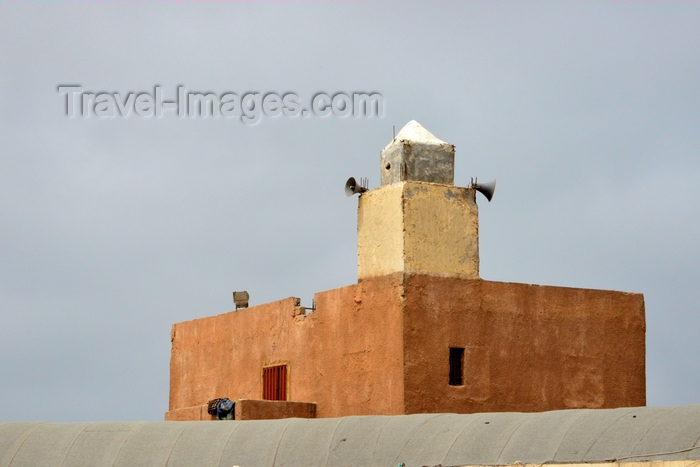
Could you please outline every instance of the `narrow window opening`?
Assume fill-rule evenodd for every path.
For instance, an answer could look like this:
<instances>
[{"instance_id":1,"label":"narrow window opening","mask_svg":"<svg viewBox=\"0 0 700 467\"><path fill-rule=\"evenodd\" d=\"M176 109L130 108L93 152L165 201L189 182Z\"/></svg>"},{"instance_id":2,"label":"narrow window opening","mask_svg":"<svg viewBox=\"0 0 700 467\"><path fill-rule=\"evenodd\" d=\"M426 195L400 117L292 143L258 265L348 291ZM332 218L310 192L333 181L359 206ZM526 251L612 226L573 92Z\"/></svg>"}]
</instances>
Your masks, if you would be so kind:
<instances>
[{"instance_id":1,"label":"narrow window opening","mask_svg":"<svg viewBox=\"0 0 700 467\"><path fill-rule=\"evenodd\" d=\"M449 363L450 367L449 378L449 385L456 386L461 386L464 384L463 379L463 370L464 348L455 348L451 347L449 350Z\"/></svg>"},{"instance_id":2,"label":"narrow window opening","mask_svg":"<svg viewBox=\"0 0 700 467\"><path fill-rule=\"evenodd\" d=\"M270 367L263 368L263 400L272 400L283 401L287 400L286 391L286 385L287 365L279 365Z\"/></svg>"}]
</instances>

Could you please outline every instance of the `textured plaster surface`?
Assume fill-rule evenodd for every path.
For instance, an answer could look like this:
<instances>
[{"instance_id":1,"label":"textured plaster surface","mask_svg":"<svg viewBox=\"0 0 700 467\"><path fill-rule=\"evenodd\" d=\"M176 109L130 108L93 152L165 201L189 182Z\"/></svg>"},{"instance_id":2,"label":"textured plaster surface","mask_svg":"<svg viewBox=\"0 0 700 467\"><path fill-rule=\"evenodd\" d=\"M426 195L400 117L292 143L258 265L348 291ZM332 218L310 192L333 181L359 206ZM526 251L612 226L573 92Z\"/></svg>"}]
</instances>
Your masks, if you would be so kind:
<instances>
[{"instance_id":1,"label":"textured plaster surface","mask_svg":"<svg viewBox=\"0 0 700 467\"><path fill-rule=\"evenodd\" d=\"M403 183L399 183L380 188L363 193L358 202L358 277L361 279L366 277L379 276L404 271L404 255Z\"/></svg>"},{"instance_id":2,"label":"textured plaster surface","mask_svg":"<svg viewBox=\"0 0 700 467\"><path fill-rule=\"evenodd\" d=\"M471 278L479 278L478 217L478 209L475 199L475 190L469 188L419 182L401 182L366 192L359 198L358 213L358 278L362 279L397 272L420 273Z\"/></svg>"},{"instance_id":3,"label":"textured plaster surface","mask_svg":"<svg viewBox=\"0 0 700 467\"><path fill-rule=\"evenodd\" d=\"M409 183L404 183L403 198L404 241L404 271L408 273L431 274L469 278L479 278L478 221L478 210L475 200L475 191L469 188L423 183Z\"/></svg>"},{"instance_id":4,"label":"textured plaster surface","mask_svg":"<svg viewBox=\"0 0 700 467\"><path fill-rule=\"evenodd\" d=\"M382 186L408 180L452 185L454 181L454 164L455 150L454 146L437 138L414 120L405 125L392 141L380 152L380 177Z\"/></svg>"},{"instance_id":5,"label":"textured plaster surface","mask_svg":"<svg viewBox=\"0 0 700 467\"><path fill-rule=\"evenodd\" d=\"M235 410L235 419L240 420L261 420L291 418L316 418L316 404L304 402L275 401L259 400L244 400L236 401Z\"/></svg>"},{"instance_id":6,"label":"textured plaster surface","mask_svg":"<svg viewBox=\"0 0 700 467\"><path fill-rule=\"evenodd\" d=\"M406 277L404 320L405 381L406 413L429 412L449 412L466 413L516 410L526 412L573 408L604 408L645 405L645 324L643 295L639 294L449 278L421 275ZM464 347L464 386L449 386L449 347Z\"/></svg>"},{"instance_id":7,"label":"textured plaster surface","mask_svg":"<svg viewBox=\"0 0 700 467\"><path fill-rule=\"evenodd\" d=\"M317 417L382 413L403 414L403 374L401 300L401 275L390 275L375 280L315 294L316 311L307 315L296 315L298 300L291 298L215 316L174 324L172 333L170 411L202 405L217 397L234 399L262 399L262 367L274 364L288 364L288 401L317 402Z\"/></svg>"},{"instance_id":8,"label":"textured plaster surface","mask_svg":"<svg viewBox=\"0 0 700 467\"><path fill-rule=\"evenodd\" d=\"M193 407L207 403L212 398L261 399L263 365L288 364L288 401L317 402L317 417L375 414L422 413L529 412L571 408L605 408L645 405L645 336L644 303L642 294L506 283L425 275L396 274L360 280L359 284L316 294L317 312L295 316L298 300L292 298L216 316L174 325L171 370L170 419L200 419L202 412ZM449 386L449 347L464 347L464 386Z\"/></svg>"}]
</instances>

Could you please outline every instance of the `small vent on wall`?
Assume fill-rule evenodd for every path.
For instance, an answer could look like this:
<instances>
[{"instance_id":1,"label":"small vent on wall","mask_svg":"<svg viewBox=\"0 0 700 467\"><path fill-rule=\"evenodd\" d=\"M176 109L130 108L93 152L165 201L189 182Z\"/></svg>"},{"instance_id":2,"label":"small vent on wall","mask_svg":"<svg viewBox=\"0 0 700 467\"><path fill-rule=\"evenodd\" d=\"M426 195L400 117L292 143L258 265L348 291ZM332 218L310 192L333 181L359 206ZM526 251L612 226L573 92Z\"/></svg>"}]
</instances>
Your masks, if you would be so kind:
<instances>
[{"instance_id":1,"label":"small vent on wall","mask_svg":"<svg viewBox=\"0 0 700 467\"><path fill-rule=\"evenodd\" d=\"M249 295L247 291L243 291L239 292L233 292L233 300L235 304L237 310L240 308L247 308L249 300Z\"/></svg>"},{"instance_id":2,"label":"small vent on wall","mask_svg":"<svg viewBox=\"0 0 700 467\"><path fill-rule=\"evenodd\" d=\"M463 372L464 348L459 348L451 347L449 350L449 363L450 367L449 378L449 385L456 386L461 386L464 384L463 379Z\"/></svg>"}]
</instances>

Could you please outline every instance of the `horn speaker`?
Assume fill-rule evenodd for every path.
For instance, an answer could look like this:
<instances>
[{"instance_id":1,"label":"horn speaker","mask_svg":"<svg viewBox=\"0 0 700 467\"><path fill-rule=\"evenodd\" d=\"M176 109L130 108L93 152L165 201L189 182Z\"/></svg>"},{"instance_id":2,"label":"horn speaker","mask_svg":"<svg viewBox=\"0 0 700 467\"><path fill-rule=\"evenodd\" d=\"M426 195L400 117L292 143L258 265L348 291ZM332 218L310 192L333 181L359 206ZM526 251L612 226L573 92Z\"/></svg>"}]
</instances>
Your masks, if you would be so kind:
<instances>
[{"instance_id":1,"label":"horn speaker","mask_svg":"<svg viewBox=\"0 0 700 467\"><path fill-rule=\"evenodd\" d=\"M345 185L345 192L347 196L350 196L367 191L367 188L362 186L356 181L354 177L350 177L347 181Z\"/></svg>"},{"instance_id":2,"label":"horn speaker","mask_svg":"<svg viewBox=\"0 0 700 467\"><path fill-rule=\"evenodd\" d=\"M472 185L473 188L483 194L487 199L490 202L494 194L496 186L496 180L485 183L479 183L477 182Z\"/></svg>"}]
</instances>

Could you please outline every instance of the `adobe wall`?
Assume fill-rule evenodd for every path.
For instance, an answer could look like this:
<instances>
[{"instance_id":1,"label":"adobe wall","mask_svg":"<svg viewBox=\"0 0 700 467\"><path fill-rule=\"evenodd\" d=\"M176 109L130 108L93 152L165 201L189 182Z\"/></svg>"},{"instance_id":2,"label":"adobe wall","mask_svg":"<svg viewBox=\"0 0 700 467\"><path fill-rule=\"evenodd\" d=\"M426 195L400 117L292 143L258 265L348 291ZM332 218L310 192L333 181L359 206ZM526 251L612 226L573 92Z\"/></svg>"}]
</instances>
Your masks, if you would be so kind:
<instances>
[{"instance_id":1,"label":"adobe wall","mask_svg":"<svg viewBox=\"0 0 700 467\"><path fill-rule=\"evenodd\" d=\"M315 294L316 311L305 316L295 316L296 299L290 298L219 315L175 324L172 330L170 409L174 415L177 410L206 404L211 398L224 397L235 399L262 399L262 367L274 364L288 364L288 401L317 402L317 417L371 414L403 414L403 373L401 301L401 275L389 275L346 287Z\"/></svg>"},{"instance_id":2,"label":"adobe wall","mask_svg":"<svg viewBox=\"0 0 700 467\"><path fill-rule=\"evenodd\" d=\"M639 294L450 278L422 275L407 275L406 279L404 325L406 413L449 412L541 411L570 408L607 408L645 405L645 324L643 295ZM449 347L464 347L464 386L449 386Z\"/></svg>"}]
</instances>

